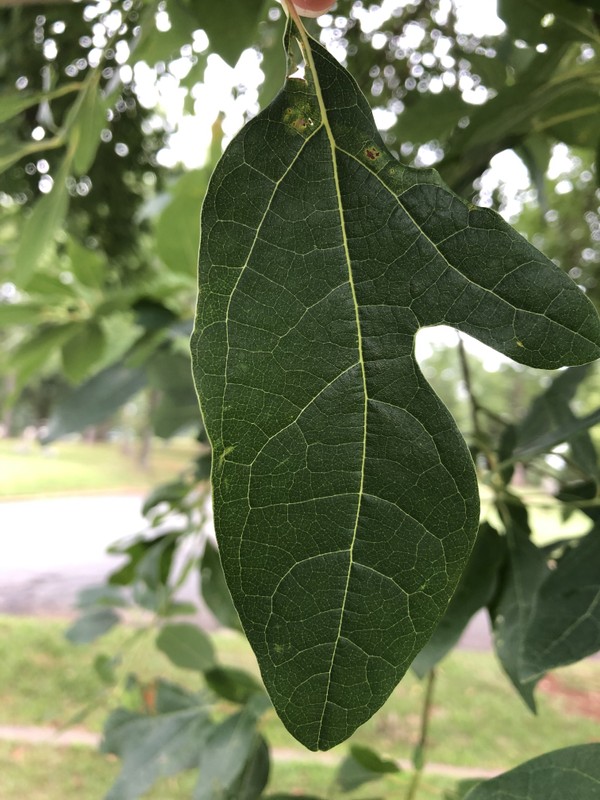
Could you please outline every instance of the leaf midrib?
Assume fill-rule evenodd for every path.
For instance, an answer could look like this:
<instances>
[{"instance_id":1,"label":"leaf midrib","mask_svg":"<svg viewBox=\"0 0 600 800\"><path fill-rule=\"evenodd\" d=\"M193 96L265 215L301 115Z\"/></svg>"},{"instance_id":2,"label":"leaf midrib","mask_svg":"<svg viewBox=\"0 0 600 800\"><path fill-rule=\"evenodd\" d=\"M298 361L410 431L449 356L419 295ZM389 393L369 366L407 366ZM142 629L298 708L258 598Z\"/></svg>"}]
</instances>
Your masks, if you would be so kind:
<instances>
[{"instance_id":1,"label":"leaf midrib","mask_svg":"<svg viewBox=\"0 0 600 800\"><path fill-rule=\"evenodd\" d=\"M353 302L357 332L358 360L360 368L364 401L363 406L363 435L358 498L354 527L348 552L349 560L342 604L340 610L339 624L331 657L326 689L317 736L317 746L320 750L322 743L322 736L332 683L332 676L338 648L341 639L351 573L354 561L353 555L356 542L364 489L365 465L366 461L368 396L359 309L350 255L336 156L337 146L329 121L327 108L323 96L309 39L299 19L294 19L301 41L301 47L308 67L312 75L316 98L319 106L322 125L325 129L330 148L334 182L350 289Z\"/></svg>"}]
</instances>

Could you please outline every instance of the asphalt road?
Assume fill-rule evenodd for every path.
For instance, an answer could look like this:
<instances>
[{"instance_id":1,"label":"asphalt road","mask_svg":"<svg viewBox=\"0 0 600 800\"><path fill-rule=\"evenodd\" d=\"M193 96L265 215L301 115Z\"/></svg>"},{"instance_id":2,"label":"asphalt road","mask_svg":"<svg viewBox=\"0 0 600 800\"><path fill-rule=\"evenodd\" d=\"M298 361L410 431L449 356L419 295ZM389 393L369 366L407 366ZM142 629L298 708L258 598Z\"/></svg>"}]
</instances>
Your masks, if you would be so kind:
<instances>
[{"instance_id":1,"label":"asphalt road","mask_svg":"<svg viewBox=\"0 0 600 800\"><path fill-rule=\"evenodd\" d=\"M112 543L140 532L145 524L141 513L142 495L86 496L0 502L0 613L20 615L73 616L77 595L82 588L102 582L106 576L123 562L122 557L106 554L106 548ZM489 625L485 614L481 613L472 620L461 641L462 648L470 650L486 650L490 648ZM182 596L197 601L198 586L194 575L183 589ZM197 620L208 627L214 627L210 615L201 609Z\"/></svg>"}]
</instances>

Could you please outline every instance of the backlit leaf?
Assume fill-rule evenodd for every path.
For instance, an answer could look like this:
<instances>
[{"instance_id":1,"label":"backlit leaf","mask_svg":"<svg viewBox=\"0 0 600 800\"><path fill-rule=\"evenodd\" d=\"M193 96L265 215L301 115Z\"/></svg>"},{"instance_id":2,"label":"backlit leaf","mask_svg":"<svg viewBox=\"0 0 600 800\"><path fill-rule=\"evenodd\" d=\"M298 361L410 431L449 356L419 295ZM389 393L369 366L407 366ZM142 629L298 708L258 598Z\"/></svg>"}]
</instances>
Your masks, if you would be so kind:
<instances>
[{"instance_id":1,"label":"backlit leaf","mask_svg":"<svg viewBox=\"0 0 600 800\"><path fill-rule=\"evenodd\" d=\"M492 211L471 206L446 189L435 171L405 168L384 148L366 101L353 80L333 57L291 24L288 28L289 75L297 68L293 40L299 42L306 65L305 78L289 78L282 93L236 137L214 172L203 208L198 313L192 342L195 377L213 453L212 478L216 527L225 576L274 705L288 729L310 749L328 749L346 738L383 704L441 618L468 559L478 526L477 487L471 458L453 420L422 375L414 357L414 336L420 327L446 322L525 364L545 368L588 361L600 355L600 325L592 305L575 284Z\"/></svg>"}]
</instances>

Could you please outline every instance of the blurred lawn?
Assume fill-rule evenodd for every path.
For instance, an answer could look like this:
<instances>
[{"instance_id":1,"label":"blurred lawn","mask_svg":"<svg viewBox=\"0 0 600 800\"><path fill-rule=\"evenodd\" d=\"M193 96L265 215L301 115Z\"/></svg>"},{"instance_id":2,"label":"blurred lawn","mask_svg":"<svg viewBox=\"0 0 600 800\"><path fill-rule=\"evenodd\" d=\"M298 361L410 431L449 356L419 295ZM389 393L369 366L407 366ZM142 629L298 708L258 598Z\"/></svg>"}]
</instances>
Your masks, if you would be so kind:
<instances>
[{"instance_id":1,"label":"blurred lawn","mask_svg":"<svg viewBox=\"0 0 600 800\"><path fill-rule=\"evenodd\" d=\"M545 751L599 738L599 720L583 716L571 704L568 694L539 692L539 712L537 718L530 714L511 688L491 654L454 652L439 669L431 728L430 762L483 769L511 767ZM195 690L202 687L201 675L173 667L152 644L154 632L150 630L128 647L133 629L121 626L92 647L73 647L64 638L65 622L0 616L0 720L0 725L62 725L83 707L98 700L98 706L83 723L89 728L99 732L107 709L120 703L121 688L105 690L90 665L97 653L123 650L122 677L133 671L145 682L162 675ZM4 800L60 800L101 798L116 775L118 762L81 748L66 749L5 743L0 748L0 797ZM352 738L397 758L410 759L416 738L423 686L409 674L377 715ZM341 793L333 787L335 767L321 762L292 739L272 712L265 717L262 729L272 747L287 748L304 761L275 763L270 790L289 791L299 789L338 799ZM233 633L217 633L213 639L222 662L256 671L256 661L245 640ZM600 661L587 661L556 673L559 682L572 690L600 693ZM355 798L403 798L406 776L372 784L346 797ZM194 776L186 775L163 783L148 796L151 800L189 798ZM442 800L454 781L427 776L418 800ZM332 753L342 759L348 748L343 744Z\"/></svg>"},{"instance_id":2,"label":"blurred lawn","mask_svg":"<svg viewBox=\"0 0 600 800\"><path fill-rule=\"evenodd\" d=\"M43 448L35 443L25 443L19 440L0 440L0 498L78 493L144 491L158 483L174 478L186 467L197 450L195 440L182 438L167 442L156 439L152 445L148 467L143 469L137 461L134 449L131 455L124 454L122 443L87 443L75 441L58 442Z\"/></svg>"}]
</instances>

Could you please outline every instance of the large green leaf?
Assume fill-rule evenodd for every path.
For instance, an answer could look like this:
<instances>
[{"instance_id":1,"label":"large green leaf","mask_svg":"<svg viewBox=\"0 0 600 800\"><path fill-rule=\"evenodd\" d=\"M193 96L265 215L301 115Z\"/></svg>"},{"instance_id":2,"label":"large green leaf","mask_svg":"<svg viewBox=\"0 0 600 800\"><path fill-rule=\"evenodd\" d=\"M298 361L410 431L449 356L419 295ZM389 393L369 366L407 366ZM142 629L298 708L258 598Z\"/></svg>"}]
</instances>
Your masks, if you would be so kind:
<instances>
[{"instance_id":1,"label":"large green leaf","mask_svg":"<svg viewBox=\"0 0 600 800\"><path fill-rule=\"evenodd\" d=\"M294 71L293 39L299 41L306 64L306 78L291 77L273 103L238 135L215 170L203 208L198 311L192 343L195 377L213 453L212 477L216 528L227 582L275 706L288 729L310 749L328 749L346 738L382 705L442 617L468 558L478 525L477 487L471 458L451 416L423 378L414 357L414 335L423 326L447 322L524 363L543 368L588 361L600 355L600 323L589 301L565 275L490 210L470 206L447 189L434 171L405 168L389 154L376 130L368 104L351 77L332 56L291 24L288 28L289 75Z\"/></svg>"},{"instance_id":2,"label":"large green leaf","mask_svg":"<svg viewBox=\"0 0 600 800\"><path fill-rule=\"evenodd\" d=\"M557 566L540 588L524 639L523 670L526 676L536 677L551 669L578 661L600 650L600 525L597 525L585 538L566 551Z\"/></svg>"},{"instance_id":3,"label":"large green leaf","mask_svg":"<svg viewBox=\"0 0 600 800\"><path fill-rule=\"evenodd\" d=\"M596 800L600 797L600 744L588 744L566 748L548 753L531 760L510 771L477 786L468 794L466 800Z\"/></svg>"}]
</instances>

